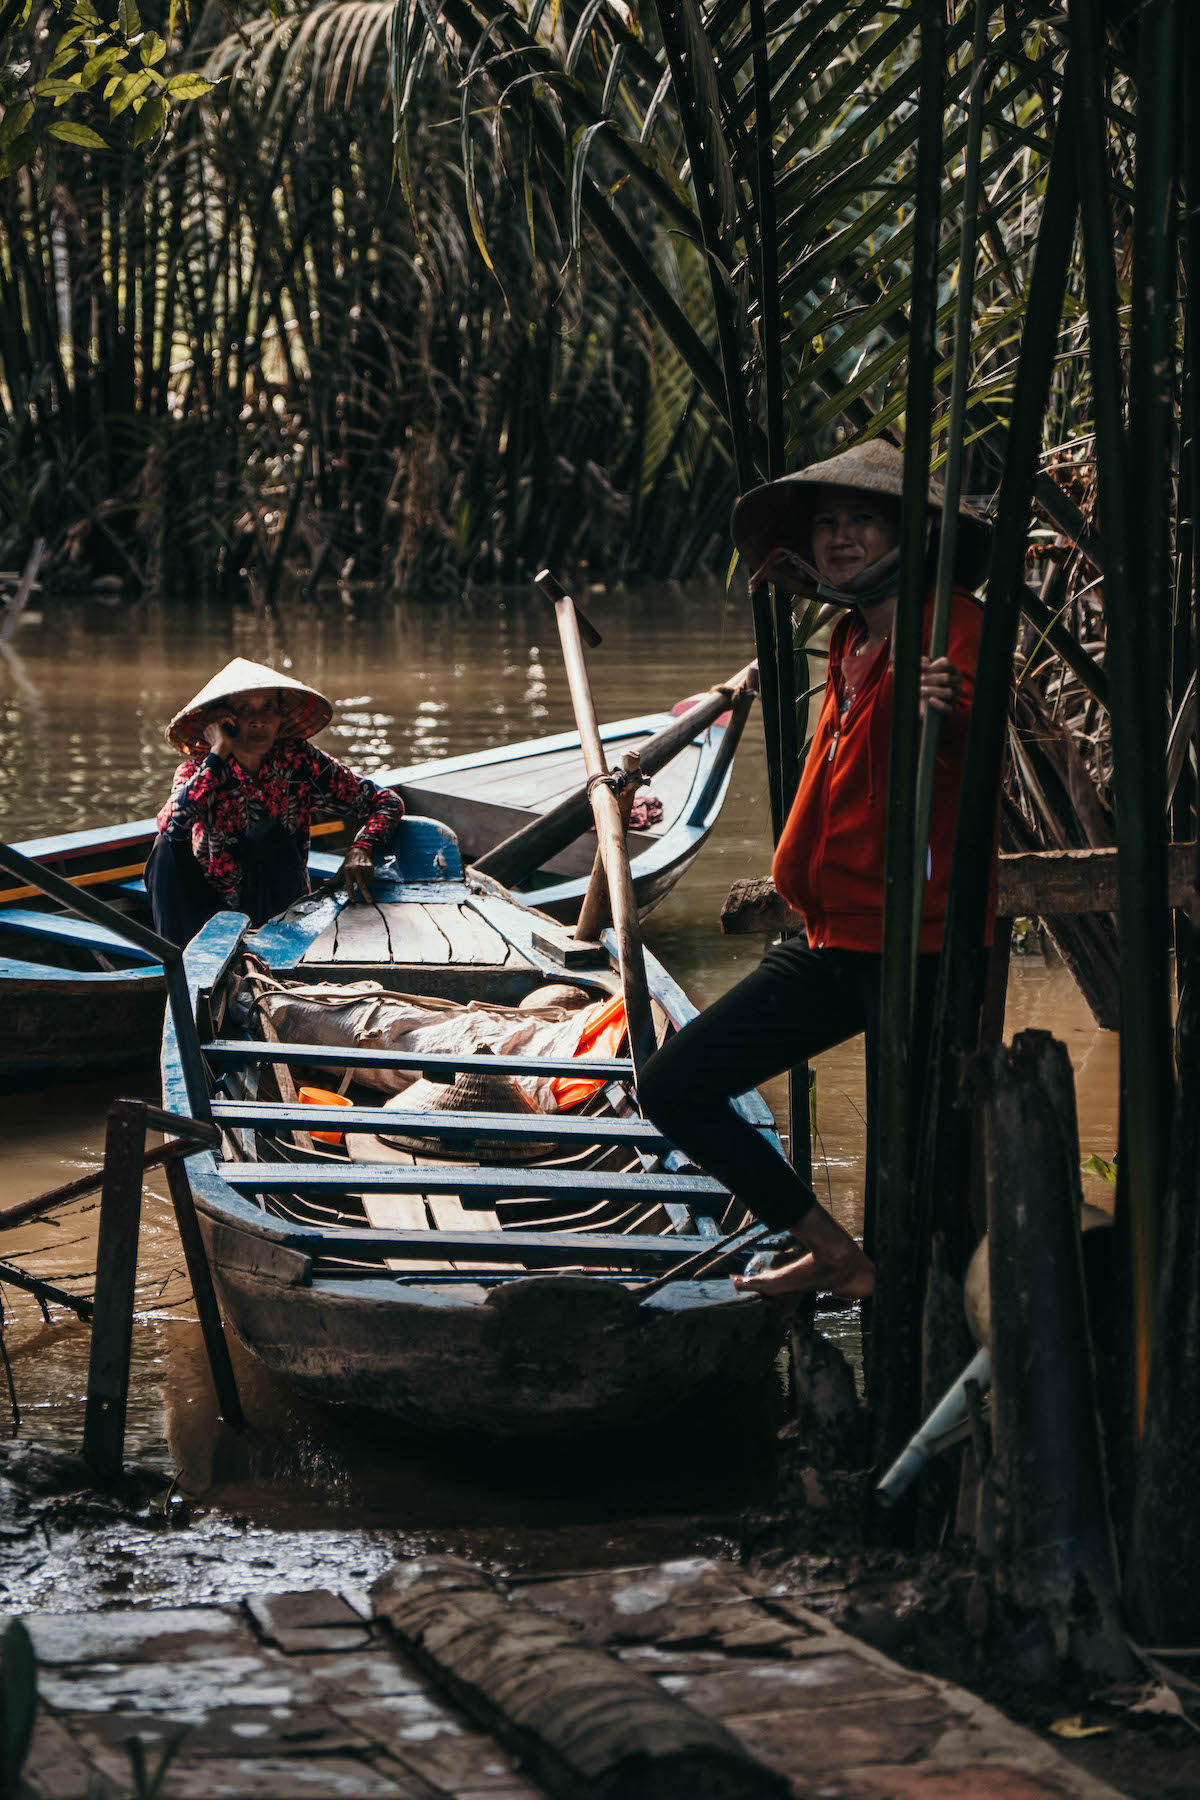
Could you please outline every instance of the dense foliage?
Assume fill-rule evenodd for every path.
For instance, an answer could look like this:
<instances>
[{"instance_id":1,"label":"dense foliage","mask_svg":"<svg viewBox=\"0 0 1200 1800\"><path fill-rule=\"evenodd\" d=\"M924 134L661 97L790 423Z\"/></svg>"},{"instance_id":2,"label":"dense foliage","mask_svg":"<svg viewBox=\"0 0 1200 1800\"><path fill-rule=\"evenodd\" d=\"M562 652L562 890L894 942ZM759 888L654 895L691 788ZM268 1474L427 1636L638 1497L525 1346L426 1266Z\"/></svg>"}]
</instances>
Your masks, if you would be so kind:
<instances>
[{"instance_id":1,"label":"dense foliage","mask_svg":"<svg viewBox=\"0 0 1200 1800\"><path fill-rule=\"evenodd\" d=\"M55 14L28 23L30 98L10 98L4 126L14 168L0 186L5 252L0 256L0 561L17 560L38 533L81 579L108 576L181 594L215 594L249 568L269 598L289 563L310 582L352 573L427 596L455 594L471 580L513 579L546 559L607 574L679 575L722 552L720 526L735 484L713 410L652 314L615 271L574 256L538 180L492 155L472 157L468 180L457 160L454 84L432 64L409 97L398 160L389 83L391 7L325 5L237 26L217 7L200 13L172 60L204 69L209 95L148 133L135 96L113 129L98 87L41 76L82 53L84 23L62 33ZM660 228L651 207L632 194L627 228L653 245ZM73 114L68 127L54 119L41 133L17 130L35 104ZM145 30L126 55L163 58L160 31ZM480 204L490 224L487 254L481 254L468 220ZM177 69L155 93L190 95L193 75Z\"/></svg>"}]
</instances>

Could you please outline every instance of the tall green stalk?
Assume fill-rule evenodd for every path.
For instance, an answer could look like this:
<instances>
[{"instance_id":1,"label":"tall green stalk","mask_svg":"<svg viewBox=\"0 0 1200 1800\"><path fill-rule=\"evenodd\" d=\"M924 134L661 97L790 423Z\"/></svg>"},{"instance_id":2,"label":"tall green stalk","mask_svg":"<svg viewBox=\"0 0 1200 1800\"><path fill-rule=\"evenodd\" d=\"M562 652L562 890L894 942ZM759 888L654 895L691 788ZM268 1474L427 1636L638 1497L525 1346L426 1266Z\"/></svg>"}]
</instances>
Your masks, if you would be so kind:
<instances>
[{"instance_id":1,"label":"tall green stalk","mask_svg":"<svg viewBox=\"0 0 1200 1800\"><path fill-rule=\"evenodd\" d=\"M1014 654L1024 600L1024 572L1032 500L1039 463L1046 406L1060 342L1060 325L1074 245L1079 196L1075 141L1077 114L1069 70L1054 128L1054 147L1042 210L1042 226L1029 289L997 513L970 721L963 765L934 1020L928 1105L924 1125L917 1190L932 1217L952 1227L964 1210L969 1177L971 1112L960 1077L964 1061L976 1048L983 987L982 947L986 933L989 887Z\"/></svg>"},{"instance_id":2,"label":"tall green stalk","mask_svg":"<svg viewBox=\"0 0 1200 1800\"><path fill-rule=\"evenodd\" d=\"M915 974L913 912L919 679L927 569L928 489L932 442L943 131L945 22L943 0L920 0L921 74L915 204L913 287L908 357L899 582L893 633L892 708L885 873L880 1045L881 1146L874 1246L878 1269L873 1321L874 1340L886 1349L872 1358L870 1376L875 1462L884 1467L915 1426L918 1402L919 1324L927 1247L913 1230L911 1199L911 1038Z\"/></svg>"},{"instance_id":3,"label":"tall green stalk","mask_svg":"<svg viewBox=\"0 0 1200 1800\"><path fill-rule=\"evenodd\" d=\"M1167 548L1170 436L1169 371L1173 365L1173 233L1177 9L1172 0L1154 0L1141 14L1130 385L1130 426L1134 457L1124 431L1106 127L1103 9L1095 0L1073 0L1070 22L1080 61L1081 132L1079 140L1099 492L1106 567L1104 597L1108 637L1118 841L1118 893L1121 942L1121 1041L1124 1097L1123 1176L1129 1199L1135 1420L1140 1431L1152 1352L1161 1206L1166 1180L1172 1082L1165 835L1165 755ZM1134 580L1133 518L1142 548Z\"/></svg>"},{"instance_id":4,"label":"tall green stalk","mask_svg":"<svg viewBox=\"0 0 1200 1800\"><path fill-rule=\"evenodd\" d=\"M948 642L962 483L977 244L978 194L984 118L984 91L990 0L976 0L965 158L950 411L948 420L942 520L939 538L929 655L932 661L945 655ZM941 715L927 707L922 720L917 786L915 837L918 861L914 873L913 922L913 956L919 944Z\"/></svg>"}]
</instances>

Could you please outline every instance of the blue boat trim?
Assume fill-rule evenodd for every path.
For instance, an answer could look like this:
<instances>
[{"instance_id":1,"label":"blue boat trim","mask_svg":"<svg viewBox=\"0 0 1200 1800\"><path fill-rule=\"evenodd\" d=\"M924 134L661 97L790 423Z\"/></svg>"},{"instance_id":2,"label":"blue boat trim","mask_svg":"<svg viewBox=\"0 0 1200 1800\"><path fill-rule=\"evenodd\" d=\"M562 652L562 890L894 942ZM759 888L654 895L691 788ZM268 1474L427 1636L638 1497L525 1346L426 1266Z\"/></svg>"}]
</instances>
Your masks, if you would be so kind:
<instances>
[{"instance_id":1,"label":"blue boat trim","mask_svg":"<svg viewBox=\"0 0 1200 1800\"><path fill-rule=\"evenodd\" d=\"M0 958L0 982L55 982L92 985L125 986L133 982L153 984L162 980L162 966L153 963L123 970L71 970L49 964L13 958Z\"/></svg>"},{"instance_id":2,"label":"blue boat trim","mask_svg":"<svg viewBox=\"0 0 1200 1800\"><path fill-rule=\"evenodd\" d=\"M150 953L131 944L118 933L98 924L66 914L44 913L14 906L0 909L0 926L21 935L68 944L81 949L90 949L120 954L138 963L149 963L161 968Z\"/></svg>"}]
</instances>

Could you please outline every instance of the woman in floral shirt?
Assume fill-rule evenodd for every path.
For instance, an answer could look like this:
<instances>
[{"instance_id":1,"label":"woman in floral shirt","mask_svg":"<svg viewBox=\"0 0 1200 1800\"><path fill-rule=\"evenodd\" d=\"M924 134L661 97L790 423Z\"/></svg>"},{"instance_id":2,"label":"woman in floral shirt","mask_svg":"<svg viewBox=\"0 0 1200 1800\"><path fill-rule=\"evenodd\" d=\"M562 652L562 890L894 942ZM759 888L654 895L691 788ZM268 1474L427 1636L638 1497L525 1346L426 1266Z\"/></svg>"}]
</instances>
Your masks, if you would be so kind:
<instances>
[{"instance_id":1,"label":"woman in floral shirt","mask_svg":"<svg viewBox=\"0 0 1200 1800\"><path fill-rule=\"evenodd\" d=\"M340 871L351 897L369 898L374 854L387 846L405 809L398 794L359 777L307 740L329 723L333 708L314 689L240 657L226 666L167 727L168 742L188 756L176 771L170 797L157 818L159 833L145 870L156 930L173 942L185 944L215 912L224 908L247 912L258 926L309 891L307 867L313 809L335 813L359 826Z\"/></svg>"}]
</instances>

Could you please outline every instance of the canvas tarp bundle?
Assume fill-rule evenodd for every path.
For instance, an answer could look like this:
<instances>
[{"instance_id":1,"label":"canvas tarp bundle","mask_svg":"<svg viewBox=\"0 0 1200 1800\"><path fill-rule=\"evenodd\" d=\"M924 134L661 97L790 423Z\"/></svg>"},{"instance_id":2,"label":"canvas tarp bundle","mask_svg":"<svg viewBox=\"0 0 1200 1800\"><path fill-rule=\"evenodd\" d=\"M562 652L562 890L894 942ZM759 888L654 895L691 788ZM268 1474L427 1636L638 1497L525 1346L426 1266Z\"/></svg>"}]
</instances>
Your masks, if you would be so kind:
<instances>
[{"instance_id":1,"label":"canvas tarp bundle","mask_svg":"<svg viewBox=\"0 0 1200 1800\"><path fill-rule=\"evenodd\" d=\"M285 984L264 973L246 976L235 1009L249 1017L260 1008L282 1042L327 1044L331 1047L418 1052L434 1057L487 1049L498 1055L560 1057L573 1056L595 1013L610 1002L575 1010L551 1006L530 1010L474 1001L462 1004L434 996L397 993L372 982ZM356 1081L390 1094L400 1094L420 1077L420 1071L381 1069L356 1070ZM516 1084L542 1112L558 1110L551 1079L521 1076Z\"/></svg>"}]
</instances>

